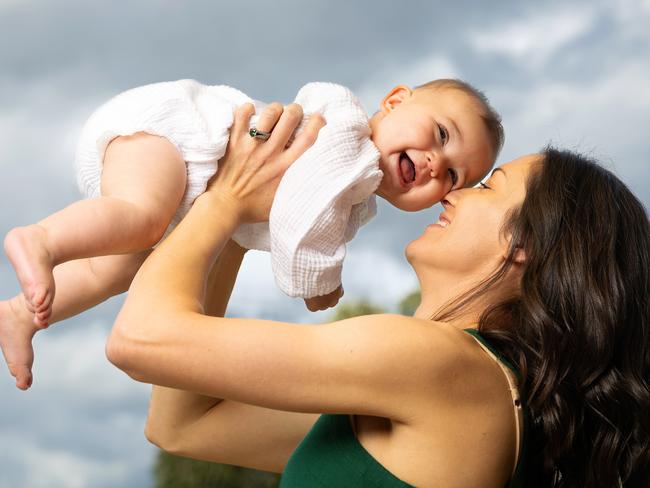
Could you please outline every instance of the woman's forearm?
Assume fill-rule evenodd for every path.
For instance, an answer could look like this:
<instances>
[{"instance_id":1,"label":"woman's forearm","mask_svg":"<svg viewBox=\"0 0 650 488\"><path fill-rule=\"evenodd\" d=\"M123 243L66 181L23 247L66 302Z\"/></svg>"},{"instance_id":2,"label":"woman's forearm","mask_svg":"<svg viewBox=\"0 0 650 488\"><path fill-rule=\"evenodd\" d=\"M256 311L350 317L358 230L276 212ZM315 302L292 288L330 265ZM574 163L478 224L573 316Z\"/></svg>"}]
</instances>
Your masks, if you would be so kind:
<instances>
[{"instance_id":1,"label":"woman's forearm","mask_svg":"<svg viewBox=\"0 0 650 488\"><path fill-rule=\"evenodd\" d=\"M153 385L149 411L146 428L146 435L149 440L161 446L173 445L176 438L180 435L184 427L207 413L223 400L191 392ZM236 279L239 270L246 251L230 239L213 266L208 278L206 296L204 307L206 315L217 316L224 316Z\"/></svg>"},{"instance_id":2,"label":"woman's forearm","mask_svg":"<svg viewBox=\"0 0 650 488\"><path fill-rule=\"evenodd\" d=\"M247 250L232 240L229 240L220 254L208 277L206 289L206 296L204 306L206 315L220 317L224 316L232 293L241 264Z\"/></svg>"},{"instance_id":3,"label":"woman's forearm","mask_svg":"<svg viewBox=\"0 0 650 488\"><path fill-rule=\"evenodd\" d=\"M132 377L140 381L165 385L164 380L167 376L163 374L161 379L158 368L152 369L151 359L153 351L168 356L179 349L184 336L184 325L190 322L192 317L205 315L205 297L207 278L221 252L239 224L239 209L236 205L214 193L205 193L197 198L187 215L167 238L152 253L141 267L133 281L124 304L116 320L107 344L106 352L109 360Z\"/></svg>"},{"instance_id":4,"label":"woman's forearm","mask_svg":"<svg viewBox=\"0 0 650 488\"><path fill-rule=\"evenodd\" d=\"M205 301L206 283L210 271L232 234L239 224L236 207L228 205L226 201L215 201L213 195L204 194L197 198L190 211L166 240L162 242L142 266L131 287L123 312L127 314L168 312L172 310L197 312L204 313L203 306Z\"/></svg>"}]
</instances>

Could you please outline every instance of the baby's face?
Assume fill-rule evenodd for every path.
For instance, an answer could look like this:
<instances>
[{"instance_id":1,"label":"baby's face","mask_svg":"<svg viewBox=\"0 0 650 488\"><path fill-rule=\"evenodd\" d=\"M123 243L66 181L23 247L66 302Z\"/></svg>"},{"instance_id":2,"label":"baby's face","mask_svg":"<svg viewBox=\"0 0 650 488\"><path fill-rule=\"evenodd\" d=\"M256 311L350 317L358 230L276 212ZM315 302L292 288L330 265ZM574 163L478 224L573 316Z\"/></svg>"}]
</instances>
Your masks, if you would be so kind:
<instances>
[{"instance_id":1,"label":"baby's face","mask_svg":"<svg viewBox=\"0 0 650 488\"><path fill-rule=\"evenodd\" d=\"M381 154L379 165L384 175L376 193L398 208L408 211L416 211L428 208L441 200L450 190L475 185L488 173L494 158L492 144L476 103L473 98L459 90L444 88L411 92L407 87L397 87L383 101L379 111L370 119L371 137Z\"/></svg>"}]
</instances>

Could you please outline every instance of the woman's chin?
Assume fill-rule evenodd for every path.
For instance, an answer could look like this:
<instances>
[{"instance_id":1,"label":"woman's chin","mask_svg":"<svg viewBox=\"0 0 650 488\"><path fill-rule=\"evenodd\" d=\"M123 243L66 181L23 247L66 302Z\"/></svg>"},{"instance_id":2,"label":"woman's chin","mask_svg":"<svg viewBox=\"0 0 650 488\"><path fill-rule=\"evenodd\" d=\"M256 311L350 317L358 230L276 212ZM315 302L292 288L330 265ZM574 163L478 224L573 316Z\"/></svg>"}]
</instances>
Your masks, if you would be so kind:
<instances>
[{"instance_id":1,"label":"woman's chin","mask_svg":"<svg viewBox=\"0 0 650 488\"><path fill-rule=\"evenodd\" d=\"M422 243L421 243L419 238L409 242L405 247L404 254L406 258L409 263L414 269L418 262L418 257L421 251L420 247Z\"/></svg>"},{"instance_id":2,"label":"woman's chin","mask_svg":"<svg viewBox=\"0 0 650 488\"><path fill-rule=\"evenodd\" d=\"M444 257L438 255L436 248L432 247L438 239L433 234L437 232L428 226L419 237L409 242L405 247L404 254L408 262L417 274L418 270L425 271L426 269L444 267ZM439 231L444 229L440 228Z\"/></svg>"}]
</instances>

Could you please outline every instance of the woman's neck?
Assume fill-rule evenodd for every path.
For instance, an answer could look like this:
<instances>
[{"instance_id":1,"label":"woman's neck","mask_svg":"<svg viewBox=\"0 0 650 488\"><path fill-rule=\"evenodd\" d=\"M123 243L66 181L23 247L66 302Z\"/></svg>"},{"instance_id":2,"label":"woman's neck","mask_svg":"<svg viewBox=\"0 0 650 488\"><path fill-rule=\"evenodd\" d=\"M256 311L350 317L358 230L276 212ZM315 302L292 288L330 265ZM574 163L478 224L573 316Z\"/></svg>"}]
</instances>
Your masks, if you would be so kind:
<instances>
[{"instance_id":1,"label":"woman's neck","mask_svg":"<svg viewBox=\"0 0 650 488\"><path fill-rule=\"evenodd\" d=\"M429 276L425 279L419 277L421 292L421 301L413 317L430 320L452 301L465 293L477 284L481 280L477 277L437 276ZM451 319L444 320L449 324L461 329L476 327L482 312L491 301L490 296L484 296L477 300L461 313Z\"/></svg>"}]
</instances>

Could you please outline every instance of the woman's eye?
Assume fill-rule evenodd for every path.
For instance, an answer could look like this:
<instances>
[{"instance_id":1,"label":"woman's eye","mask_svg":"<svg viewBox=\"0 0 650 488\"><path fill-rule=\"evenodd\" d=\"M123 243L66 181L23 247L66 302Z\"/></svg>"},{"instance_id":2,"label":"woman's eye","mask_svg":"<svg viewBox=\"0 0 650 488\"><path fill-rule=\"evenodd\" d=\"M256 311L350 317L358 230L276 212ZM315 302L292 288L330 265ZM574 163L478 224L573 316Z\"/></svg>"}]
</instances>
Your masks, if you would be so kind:
<instances>
[{"instance_id":1,"label":"woman's eye","mask_svg":"<svg viewBox=\"0 0 650 488\"><path fill-rule=\"evenodd\" d=\"M441 140L442 145L445 145L447 142L449 137L446 128L438 124L440 140Z\"/></svg>"},{"instance_id":2,"label":"woman's eye","mask_svg":"<svg viewBox=\"0 0 650 488\"><path fill-rule=\"evenodd\" d=\"M480 182L479 185L480 185L482 189L492 189L484 183L482 182Z\"/></svg>"},{"instance_id":3,"label":"woman's eye","mask_svg":"<svg viewBox=\"0 0 650 488\"><path fill-rule=\"evenodd\" d=\"M458 180L458 176L456 170L452 169L454 168L450 168L449 167L448 172L450 175L452 183L452 187L453 189Z\"/></svg>"}]
</instances>

